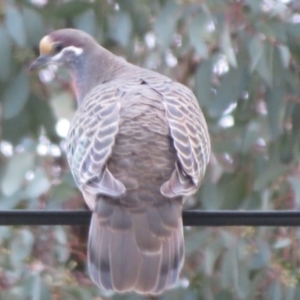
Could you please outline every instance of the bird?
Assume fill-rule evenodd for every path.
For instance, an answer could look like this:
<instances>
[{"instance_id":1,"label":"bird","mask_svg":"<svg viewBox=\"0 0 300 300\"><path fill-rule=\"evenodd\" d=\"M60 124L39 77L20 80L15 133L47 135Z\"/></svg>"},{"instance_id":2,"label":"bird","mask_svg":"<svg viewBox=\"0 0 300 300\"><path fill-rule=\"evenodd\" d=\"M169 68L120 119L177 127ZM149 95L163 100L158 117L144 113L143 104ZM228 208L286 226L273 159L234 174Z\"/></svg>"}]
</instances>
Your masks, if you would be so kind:
<instances>
[{"instance_id":1,"label":"bird","mask_svg":"<svg viewBox=\"0 0 300 300\"><path fill-rule=\"evenodd\" d=\"M133 291L140 294L157 295L176 286L184 260L184 243L182 214L183 204L188 197L196 193L200 186L210 158L211 146L208 128L203 113L193 92L187 87L157 72L134 65L104 48L90 35L77 29L67 28L53 31L41 39L39 46L40 56L29 66L32 71L51 64L63 66L70 72L75 89L77 107L66 140L66 153L72 175L88 206L92 213L88 239L87 268L92 281L101 289L122 293Z\"/></svg>"}]
</instances>

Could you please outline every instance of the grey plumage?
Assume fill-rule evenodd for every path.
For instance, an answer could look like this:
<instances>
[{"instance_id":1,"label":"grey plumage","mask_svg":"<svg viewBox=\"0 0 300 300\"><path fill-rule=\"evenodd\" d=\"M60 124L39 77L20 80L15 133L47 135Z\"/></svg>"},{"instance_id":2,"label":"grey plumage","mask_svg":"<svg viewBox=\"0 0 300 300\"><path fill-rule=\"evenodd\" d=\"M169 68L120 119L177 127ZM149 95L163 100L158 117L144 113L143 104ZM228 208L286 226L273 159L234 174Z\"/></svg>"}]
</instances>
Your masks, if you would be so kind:
<instances>
[{"instance_id":1,"label":"grey plumage","mask_svg":"<svg viewBox=\"0 0 300 300\"><path fill-rule=\"evenodd\" d=\"M67 139L67 157L75 180L93 214L90 227L88 247L88 267L91 278L99 287L124 292L133 290L140 293L158 294L176 284L184 259L184 245L181 213L184 199L198 190L210 156L210 142L206 123L195 96L188 88L158 73L131 65L124 60L116 57L95 43L93 39L82 32L67 29L54 32L48 36L54 43L61 42L66 50L71 45L77 47L71 54L67 52L57 61L68 67L73 75L78 99L78 109L74 117ZM52 61L57 54L51 53ZM78 49L83 49L82 54Z\"/></svg>"}]
</instances>

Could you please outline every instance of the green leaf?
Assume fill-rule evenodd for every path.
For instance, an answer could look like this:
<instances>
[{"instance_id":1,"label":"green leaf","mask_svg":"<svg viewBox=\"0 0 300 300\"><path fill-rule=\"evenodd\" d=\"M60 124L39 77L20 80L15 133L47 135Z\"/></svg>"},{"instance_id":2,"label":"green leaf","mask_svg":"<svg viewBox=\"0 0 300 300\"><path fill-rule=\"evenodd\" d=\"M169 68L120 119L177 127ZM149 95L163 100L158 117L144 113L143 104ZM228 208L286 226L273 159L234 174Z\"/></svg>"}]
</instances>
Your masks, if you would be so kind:
<instances>
[{"instance_id":1,"label":"green leaf","mask_svg":"<svg viewBox=\"0 0 300 300\"><path fill-rule=\"evenodd\" d=\"M283 108L285 92L284 88L281 85L277 85L267 89L265 99L266 97L266 101L268 112L268 116L269 126L271 134L271 136L273 140L277 139L282 132L283 130L283 116L284 110L283 112L284 106Z\"/></svg>"},{"instance_id":2,"label":"green leaf","mask_svg":"<svg viewBox=\"0 0 300 300\"><path fill-rule=\"evenodd\" d=\"M216 262L220 257L222 253L224 250L223 244L221 239L216 239L208 243L206 248L203 249L204 261L204 271L207 276L213 276L213 274Z\"/></svg>"},{"instance_id":3,"label":"green leaf","mask_svg":"<svg viewBox=\"0 0 300 300\"><path fill-rule=\"evenodd\" d=\"M210 182L206 183L208 184L202 185L204 186L200 189L200 193L201 203L202 204L204 209L209 210L219 209L221 208L223 203L224 203L224 193L222 193L219 187L214 184Z\"/></svg>"},{"instance_id":4,"label":"green leaf","mask_svg":"<svg viewBox=\"0 0 300 300\"><path fill-rule=\"evenodd\" d=\"M220 86L218 88L215 96L209 107L209 114L213 117L220 117L223 113L226 108L232 103L236 102L241 96L247 85L249 80L248 73L246 68L243 64L239 64L238 68L230 68L229 72L225 74L221 80Z\"/></svg>"},{"instance_id":5,"label":"green leaf","mask_svg":"<svg viewBox=\"0 0 300 300\"><path fill-rule=\"evenodd\" d=\"M273 246L274 249L278 249L285 248L291 245L292 243L291 239L287 238L279 238L275 243Z\"/></svg>"},{"instance_id":6,"label":"green leaf","mask_svg":"<svg viewBox=\"0 0 300 300\"><path fill-rule=\"evenodd\" d=\"M94 299L93 294L92 292L86 289L85 289L81 286L64 286L64 290L62 295L63 299L89 300ZM123 295L122 300L123 300L127 299L125 295ZM132 299L134 300L137 299L133 297ZM104 298L101 297L99 300ZM115 296L114 299L116 299ZM140 300L141 299L137 298L138 299Z\"/></svg>"},{"instance_id":7,"label":"green leaf","mask_svg":"<svg viewBox=\"0 0 300 300\"><path fill-rule=\"evenodd\" d=\"M186 254L189 255L196 251L200 248L205 247L205 245L210 238L211 233L210 232L209 230L195 229L197 230L192 229L191 231L187 231L185 234Z\"/></svg>"},{"instance_id":8,"label":"green leaf","mask_svg":"<svg viewBox=\"0 0 300 300\"><path fill-rule=\"evenodd\" d=\"M245 0L245 3L251 8L251 12L255 15L257 15L261 13L262 9L261 0Z\"/></svg>"},{"instance_id":9,"label":"green leaf","mask_svg":"<svg viewBox=\"0 0 300 300\"><path fill-rule=\"evenodd\" d=\"M28 41L31 46L35 46L39 44L40 39L44 36L46 31L43 19L40 14L36 11L27 7L23 9L23 16L25 21L26 19L25 25L25 29L27 36Z\"/></svg>"},{"instance_id":10,"label":"green leaf","mask_svg":"<svg viewBox=\"0 0 300 300\"><path fill-rule=\"evenodd\" d=\"M282 61L282 65L286 68L288 68L290 62L291 56L291 54L289 48L285 45L278 45L278 47L280 55Z\"/></svg>"},{"instance_id":11,"label":"green leaf","mask_svg":"<svg viewBox=\"0 0 300 300\"><path fill-rule=\"evenodd\" d=\"M10 196L5 195L4 197L0 197L0 210L11 209L15 208L20 202L21 201L20 196L20 194L22 193L18 192ZM0 244L1 242L1 237L0 239Z\"/></svg>"},{"instance_id":12,"label":"green leaf","mask_svg":"<svg viewBox=\"0 0 300 300\"><path fill-rule=\"evenodd\" d=\"M176 25L179 14L178 15L179 9L179 7L176 1L168 0L163 8L161 9L156 21L154 25L154 29L157 37L157 41L162 51L163 51L168 47L172 40Z\"/></svg>"},{"instance_id":13,"label":"green leaf","mask_svg":"<svg viewBox=\"0 0 300 300\"><path fill-rule=\"evenodd\" d=\"M129 1L126 5L126 0L121 0L123 1L119 1L120 8L122 9L123 4L125 4L128 11L130 12L133 25L135 33L140 36L144 35L152 26L151 23L151 18L149 18L154 8L150 7L153 5L153 6L157 6L159 2L151 1L146 1L148 2L140 1Z\"/></svg>"},{"instance_id":14,"label":"green leaf","mask_svg":"<svg viewBox=\"0 0 300 300\"><path fill-rule=\"evenodd\" d=\"M55 255L57 259L61 262L66 262L69 258L70 254L69 249L67 245L68 244L66 232L63 228L58 226L58 227L55 228L55 232L54 232L57 243L55 247Z\"/></svg>"},{"instance_id":15,"label":"green leaf","mask_svg":"<svg viewBox=\"0 0 300 300\"><path fill-rule=\"evenodd\" d=\"M222 188L224 196L224 200L222 204L222 209L235 209L241 206L247 194L247 186L249 178L247 173L243 172L238 174L240 175L236 176L228 175L223 176L220 187L218 188Z\"/></svg>"},{"instance_id":16,"label":"green leaf","mask_svg":"<svg viewBox=\"0 0 300 300\"><path fill-rule=\"evenodd\" d=\"M10 160L6 166L5 170L4 175L1 182L1 189L4 195L11 196L20 189L24 180L25 175L28 170L32 169L34 162L34 154L25 152L23 153L15 154Z\"/></svg>"},{"instance_id":17,"label":"green leaf","mask_svg":"<svg viewBox=\"0 0 300 300\"><path fill-rule=\"evenodd\" d=\"M6 9L5 25L6 25L7 30L16 44L20 47L24 47L26 44L26 40L25 23L22 15L18 9L14 6L9 5Z\"/></svg>"},{"instance_id":18,"label":"green leaf","mask_svg":"<svg viewBox=\"0 0 300 300\"><path fill-rule=\"evenodd\" d=\"M220 44L221 48L226 56L227 59L230 65L234 67L237 67L237 63L235 53L232 44L231 39L231 35L229 26L226 22L223 27L223 31L220 34Z\"/></svg>"},{"instance_id":19,"label":"green leaf","mask_svg":"<svg viewBox=\"0 0 300 300\"><path fill-rule=\"evenodd\" d=\"M283 293L283 299L286 300L294 300L299 298L295 295L296 293L297 284L295 287L294 285L290 286L285 285L282 287Z\"/></svg>"},{"instance_id":20,"label":"green leaf","mask_svg":"<svg viewBox=\"0 0 300 300\"><path fill-rule=\"evenodd\" d=\"M32 233L27 229L21 229L14 238L11 244L10 250L11 252L10 254L10 258L13 264L18 265L22 260L26 259L30 255L34 242L34 237Z\"/></svg>"},{"instance_id":21,"label":"green leaf","mask_svg":"<svg viewBox=\"0 0 300 300\"><path fill-rule=\"evenodd\" d=\"M215 300L232 300L233 298L232 292L231 294L229 291L222 291L218 293L217 294L215 298Z\"/></svg>"},{"instance_id":22,"label":"green leaf","mask_svg":"<svg viewBox=\"0 0 300 300\"><path fill-rule=\"evenodd\" d=\"M195 78L195 92L199 103L201 107L201 108L208 107L210 104L213 98L212 85L212 75L213 77L212 70L212 62L209 60L205 60L198 66L196 71Z\"/></svg>"},{"instance_id":23,"label":"green leaf","mask_svg":"<svg viewBox=\"0 0 300 300\"><path fill-rule=\"evenodd\" d=\"M270 300L282 300L282 291L281 284L280 280L275 280L273 281L272 281L267 291L267 299Z\"/></svg>"},{"instance_id":24,"label":"green leaf","mask_svg":"<svg viewBox=\"0 0 300 300\"><path fill-rule=\"evenodd\" d=\"M11 71L11 42L7 33L3 26L0 26L0 75L0 81L7 81L10 75Z\"/></svg>"},{"instance_id":25,"label":"green leaf","mask_svg":"<svg viewBox=\"0 0 300 300\"><path fill-rule=\"evenodd\" d=\"M257 295L257 291L260 289L261 285L261 282L265 279L264 274L261 273L263 272L257 272L252 278L249 285L249 292L248 292L246 300L251 300L255 299Z\"/></svg>"},{"instance_id":26,"label":"green leaf","mask_svg":"<svg viewBox=\"0 0 300 300\"><path fill-rule=\"evenodd\" d=\"M197 53L200 57L204 59L208 58L208 49L206 43L202 34L203 32L203 23L200 17L199 16L192 19L189 26L189 37L192 45L195 49Z\"/></svg>"},{"instance_id":27,"label":"green leaf","mask_svg":"<svg viewBox=\"0 0 300 300\"><path fill-rule=\"evenodd\" d=\"M48 202L48 208L52 209L61 207L63 202L69 199L73 196L75 195L76 191L75 189L64 182L60 183L62 184L52 186L50 191L49 198L51 201Z\"/></svg>"},{"instance_id":28,"label":"green leaf","mask_svg":"<svg viewBox=\"0 0 300 300\"><path fill-rule=\"evenodd\" d=\"M20 72L14 79L10 84L4 93L3 100L3 115L4 119L10 119L16 116L20 113L24 106L29 96L29 83L27 75L24 70L21 70Z\"/></svg>"},{"instance_id":29,"label":"green leaf","mask_svg":"<svg viewBox=\"0 0 300 300\"><path fill-rule=\"evenodd\" d=\"M254 178L255 178L253 185L254 190L256 191L260 191L267 187L267 186L273 182L279 177L281 176L288 171L288 167L284 165L280 164L276 164L272 162L261 170L259 172Z\"/></svg>"},{"instance_id":30,"label":"green leaf","mask_svg":"<svg viewBox=\"0 0 300 300\"><path fill-rule=\"evenodd\" d=\"M118 12L110 17L110 36L118 43L124 47L128 45L132 30L132 24L131 19L128 13L124 12Z\"/></svg>"},{"instance_id":31,"label":"green leaf","mask_svg":"<svg viewBox=\"0 0 300 300\"><path fill-rule=\"evenodd\" d=\"M292 54L293 54L298 61L299 63L300 59L300 24L298 23L292 23L291 22L283 24L283 26L286 31L287 37L288 37L287 41L287 45Z\"/></svg>"},{"instance_id":32,"label":"green leaf","mask_svg":"<svg viewBox=\"0 0 300 300\"><path fill-rule=\"evenodd\" d=\"M32 284L31 291L31 295L30 299L33 300L49 300L53 299L49 287L45 284L41 278L40 274L35 274L37 275L32 276L31 280Z\"/></svg>"},{"instance_id":33,"label":"green leaf","mask_svg":"<svg viewBox=\"0 0 300 300\"><path fill-rule=\"evenodd\" d=\"M270 248L266 241L258 241L256 250L253 254L252 258L249 262L249 268L253 270L255 270L268 266L268 265L270 262L271 257L271 253Z\"/></svg>"},{"instance_id":34,"label":"green leaf","mask_svg":"<svg viewBox=\"0 0 300 300\"><path fill-rule=\"evenodd\" d=\"M223 257L222 261L221 274L221 284L223 288L227 288L228 289L236 285L238 280L238 271L237 262L236 249L237 248L233 247L227 251Z\"/></svg>"},{"instance_id":35,"label":"green leaf","mask_svg":"<svg viewBox=\"0 0 300 300\"><path fill-rule=\"evenodd\" d=\"M234 287L240 299L245 299L247 294L249 293L250 287L250 275L247 266L247 262L246 260L244 261L238 261L238 279L237 279L235 287Z\"/></svg>"},{"instance_id":36,"label":"green leaf","mask_svg":"<svg viewBox=\"0 0 300 300\"><path fill-rule=\"evenodd\" d=\"M24 197L29 198L36 198L48 191L50 187L50 183L45 172L42 168L37 168L37 170L35 170L35 175L33 179L28 183L24 191Z\"/></svg>"},{"instance_id":37,"label":"green leaf","mask_svg":"<svg viewBox=\"0 0 300 300\"><path fill-rule=\"evenodd\" d=\"M65 2L62 4L57 6L52 13L57 18L67 18L74 17L82 13L92 7L93 7L92 4L86 1L71 1L69 2Z\"/></svg>"},{"instance_id":38,"label":"green leaf","mask_svg":"<svg viewBox=\"0 0 300 300\"><path fill-rule=\"evenodd\" d=\"M257 30L257 32L261 32L262 36L266 36L268 40L275 41L279 44L285 44L286 42L286 31L282 22L279 18L275 18L268 20L268 22L264 21L266 20L260 20L254 24L254 25Z\"/></svg>"},{"instance_id":39,"label":"green leaf","mask_svg":"<svg viewBox=\"0 0 300 300\"><path fill-rule=\"evenodd\" d=\"M256 70L263 80L270 86L272 85L273 75L272 76L273 50L273 46L268 43L267 41L263 40L262 39L259 35L255 35L252 39L249 44L249 48L248 49L251 60L251 63L250 68L252 71Z\"/></svg>"},{"instance_id":40,"label":"green leaf","mask_svg":"<svg viewBox=\"0 0 300 300\"><path fill-rule=\"evenodd\" d=\"M289 176L288 181L290 184L294 193L294 197L297 207L298 210L300 206L300 181L298 177L296 176L294 177L290 177Z\"/></svg>"},{"instance_id":41,"label":"green leaf","mask_svg":"<svg viewBox=\"0 0 300 300\"><path fill-rule=\"evenodd\" d=\"M32 115L28 113L25 109L22 113L15 117L7 120L3 120L2 123L3 130L2 134L2 138L7 141L11 142L13 145L17 145L24 136L28 134L29 126L30 121L32 117Z\"/></svg>"},{"instance_id":42,"label":"green leaf","mask_svg":"<svg viewBox=\"0 0 300 300\"><path fill-rule=\"evenodd\" d=\"M49 102L38 99L32 95L27 102L25 109L31 117L29 120L29 128L31 132L35 137L39 137L42 128L44 129L47 135L51 140L56 141L58 140L56 131L55 130L55 123L56 119L55 118ZM61 107L65 107L66 103L62 101L61 103ZM22 115L26 113L23 111ZM70 112L68 116L72 113ZM73 108L72 112L74 112Z\"/></svg>"},{"instance_id":43,"label":"green leaf","mask_svg":"<svg viewBox=\"0 0 300 300\"><path fill-rule=\"evenodd\" d=\"M88 33L93 36L96 34L97 30L97 24L95 14L93 10L86 10L86 11L79 15L75 17L73 21L77 29L82 30Z\"/></svg>"},{"instance_id":44,"label":"green leaf","mask_svg":"<svg viewBox=\"0 0 300 300\"><path fill-rule=\"evenodd\" d=\"M64 91L64 92L58 94L54 94L50 101L49 106L50 104L52 109L54 113L54 114L57 119L64 118L71 120L74 114L74 100L72 96L68 91Z\"/></svg>"}]
</instances>

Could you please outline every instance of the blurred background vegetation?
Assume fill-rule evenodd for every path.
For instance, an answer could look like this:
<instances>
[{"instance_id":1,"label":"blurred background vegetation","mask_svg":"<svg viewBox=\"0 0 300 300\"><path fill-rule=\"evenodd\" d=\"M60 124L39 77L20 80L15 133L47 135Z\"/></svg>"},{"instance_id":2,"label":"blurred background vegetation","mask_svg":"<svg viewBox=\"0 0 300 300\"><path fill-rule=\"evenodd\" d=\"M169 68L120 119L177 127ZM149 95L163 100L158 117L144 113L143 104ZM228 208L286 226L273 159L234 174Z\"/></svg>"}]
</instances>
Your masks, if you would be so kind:
<instances>
[{"instance_id":1,"label":"blurred background vegetation","mask_svg":"<svg viewBox=\"0 0 300 300\"><path fill-rule=\"evenodd\" d=\"M70 175L64 152L64 141L75 107L73 88L65 71L48 68L34 74L28 72L29 63L38 55L38 45L40 38L52 30L67 27L79 28L93 35L104 47L136 64L168 75L193 89L206 116L211 136L213 152L207 174L198 195L188 200L187 208L208 210L213 209L300 209L300 0L105 0L93 1L1 0L0 5L0 117L1 131L0 154L0 209L84 209L84 202ZM185 228L186 248L186 262L177 289L165 293L157 299L250 300L256 299L285 300L300 299L300 230L296 228L265 228L236 227L232 228ZM143 299L137 295L115 295L98 290L90 281L85 271L87 227L24 227L0 227L0 299L18 300L103 299Z\"/></svg>"}]
</instances>

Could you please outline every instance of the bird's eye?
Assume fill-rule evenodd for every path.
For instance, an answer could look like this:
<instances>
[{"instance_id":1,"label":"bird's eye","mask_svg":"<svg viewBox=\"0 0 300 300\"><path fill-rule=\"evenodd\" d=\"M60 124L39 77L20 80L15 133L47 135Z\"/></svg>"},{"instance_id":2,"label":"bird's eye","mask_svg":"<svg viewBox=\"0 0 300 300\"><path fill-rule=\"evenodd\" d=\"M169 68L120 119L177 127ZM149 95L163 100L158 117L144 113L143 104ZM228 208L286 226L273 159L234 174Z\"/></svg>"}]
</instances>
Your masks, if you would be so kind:
<instances>
[{"instance_id":1,"label":"bird's eye","mask_svg":"<svg viewBox=\"0 0 300 300\"><path fill-rule=\"evenodd\" d=\"M59 43L55 43L57 44L54 44L54 48L53 49L55 53L59 53L63 48L63 45Z\"/></svg>"}]
</instances>

